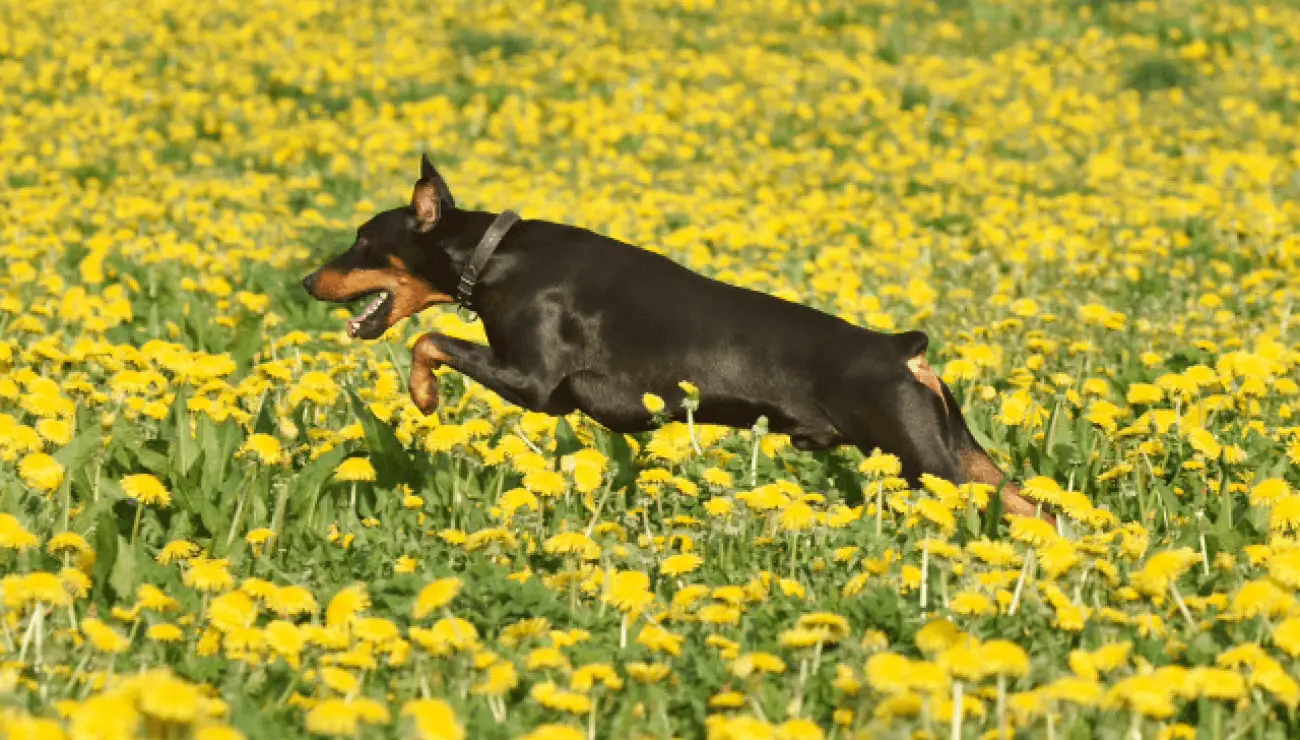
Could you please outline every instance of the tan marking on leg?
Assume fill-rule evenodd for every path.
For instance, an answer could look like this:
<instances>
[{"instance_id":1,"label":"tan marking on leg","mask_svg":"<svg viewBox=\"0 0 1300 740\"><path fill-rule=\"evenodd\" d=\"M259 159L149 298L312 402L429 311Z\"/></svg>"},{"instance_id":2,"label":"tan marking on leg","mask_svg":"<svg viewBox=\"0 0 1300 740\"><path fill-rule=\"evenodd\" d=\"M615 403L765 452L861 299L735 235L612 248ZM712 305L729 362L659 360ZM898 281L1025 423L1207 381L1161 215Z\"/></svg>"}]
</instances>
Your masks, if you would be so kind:
<instances>
[{"instance_id":1,"label":"tan marking on leg","mask_svg":"<svg viewBox=\"0 0 1300 740\"><path fill-rule=\"evenodd\" d=\"M413 347L413 360L410 378L410 395L414 403L426 416L436 411L440 398L437 379L433 371L451 359L436 346L433 333L426 333L417 340Z\"/></svg>"},{"instance_id":2,"label":"tan marking on leg","mask_svg":"<svg viewBox=\"0 0 1300 740\"><path fill-rule=\"evenodd\" d=\"M907 365L918 381L938 395L945 409L945 413L949 412L946 399L943 393L939 377L928 363L922 353L908 360Z\"/></svg>"},{"instance_id":3,"label":"tan marking on leg","mask_svg":"<svg viewBox=\"0 0 1300 740\"><path fill-rule=\"evenodd\" d=\"M960 463L964 478L968 481L986 484L995 487L1001 486L1001 499L1004 513L1022 516L1035 516L1039 511L1036 503L1021 495L1019 486L1009 481L1003 484L1006 477L1002 472L985 453L974 450L963 450L959 453ZM1044 510L1040 517L1051 523L1055 522L1054 516Z\"/></svg>"}]
</instances>

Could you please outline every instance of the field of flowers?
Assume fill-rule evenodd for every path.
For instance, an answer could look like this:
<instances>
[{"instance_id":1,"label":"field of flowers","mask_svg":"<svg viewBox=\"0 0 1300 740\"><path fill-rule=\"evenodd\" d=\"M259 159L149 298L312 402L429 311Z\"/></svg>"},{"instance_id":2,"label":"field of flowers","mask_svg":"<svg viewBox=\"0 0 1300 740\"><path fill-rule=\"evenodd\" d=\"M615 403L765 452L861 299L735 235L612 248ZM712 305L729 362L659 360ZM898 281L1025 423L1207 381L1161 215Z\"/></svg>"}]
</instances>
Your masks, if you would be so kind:
<instances>
[{"instance_id":1,"label":"field of flowers","mask_svg":"<svg viewBox=\"0 0 1300 740\"><path fill-rule=\"evenodd\" d=\"M0 738L586 738L1061 737L1288 737L1300 732L1300 425L1296 318L1300 261L1300 11L1288 2L1161 0L774 0L368 1L0 0ZM583 418L527 414L453 372L442 370L443 408L424 418L407 397L411 339L428 328L482 340L482 326L450 309L433 309L369 344L345 336L345 310L309 301L299 282L375 211L405 202L427 151L464 204L577 224L666 253L709 276L803 301L870 328L928 331L932 363L955 390L977 435L1060 523L979 515L989 492L932 480L909 492L885 455L797 453L777 434L669 424L649 435L615 436Z\"/></svg>"}]
</instances>

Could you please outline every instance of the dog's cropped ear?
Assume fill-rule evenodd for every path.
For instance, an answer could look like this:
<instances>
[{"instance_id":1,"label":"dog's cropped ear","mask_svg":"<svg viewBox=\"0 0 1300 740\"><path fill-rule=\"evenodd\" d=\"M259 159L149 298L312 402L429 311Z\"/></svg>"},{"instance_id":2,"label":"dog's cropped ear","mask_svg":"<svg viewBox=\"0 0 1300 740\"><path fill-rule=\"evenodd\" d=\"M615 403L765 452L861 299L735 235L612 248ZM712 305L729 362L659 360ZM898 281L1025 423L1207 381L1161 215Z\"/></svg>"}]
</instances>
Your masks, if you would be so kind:
<instances>
[{"instance_id":1,"label":"dog's cropped ear","mask_svg":"<svg viewBox=\"0 0 1300 740\"><path fill-rule=\"evenodd\" d=\"M445 181L425 155L421 157L421 176L414 188L411 205L416 221L414 228L418 233L424 233L432 229L442 214L447 210L455 207L455 202Z\"/></svg>"},{"instance_id":2,"label":"dog's cropped ear","mask_svg":"<svg viewBox=\"0 0 1300 740\"><path fill-rule=\"evenodd\" d=\"M449 187L444 179L436 169L426 155L422 155L421 162L421 180L429 182L434 186L437 197L446 207L455 207L455 202Z\"/></svg>"}]
</instances>

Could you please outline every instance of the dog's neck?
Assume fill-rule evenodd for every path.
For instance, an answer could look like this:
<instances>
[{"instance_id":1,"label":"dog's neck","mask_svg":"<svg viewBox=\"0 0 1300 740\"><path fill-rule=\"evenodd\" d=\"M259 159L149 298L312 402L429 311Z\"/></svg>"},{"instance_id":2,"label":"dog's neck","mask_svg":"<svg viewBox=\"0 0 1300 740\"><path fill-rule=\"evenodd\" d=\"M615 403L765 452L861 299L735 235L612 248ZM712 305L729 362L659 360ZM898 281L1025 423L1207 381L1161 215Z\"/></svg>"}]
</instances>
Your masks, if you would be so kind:
<instances>
[{"instance_id":1,"label":"dog's neck","mask_svg":"<svg viewBox=\"0 0 1300 740\"><path fill-rule=\"evenodd\" d=\"M446 254L450 269L450 275L440 275L434 286L453 296L461 277L488 229L499 214L491 212L450 209L443 216L435 229L430 234L433 240L432 247ZM489 285L500 260L490 258L478 276L478 283Z\"/></svg>"}]
</instances>

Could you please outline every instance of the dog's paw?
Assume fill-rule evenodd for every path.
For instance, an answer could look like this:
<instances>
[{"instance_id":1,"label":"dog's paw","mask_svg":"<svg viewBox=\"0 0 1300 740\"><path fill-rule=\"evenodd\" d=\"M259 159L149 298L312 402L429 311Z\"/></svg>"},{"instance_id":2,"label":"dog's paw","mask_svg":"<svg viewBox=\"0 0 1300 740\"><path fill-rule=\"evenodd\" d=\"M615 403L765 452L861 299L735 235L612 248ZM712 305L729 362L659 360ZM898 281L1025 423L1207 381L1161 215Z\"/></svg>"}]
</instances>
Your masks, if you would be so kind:
<instances>
[{"instance_id":1,"label":"dog's paw","mask_svg":"<svg viewBox=\"0 0 1300 740\"><path fill-rule=\"evenodd\" d=\"M410 386L410 396L416 407L426 416L433 414L437 410L440 400L439 388L435 376L431 373L421 375L413 374Z\"/></svg>"}]
</instances>

